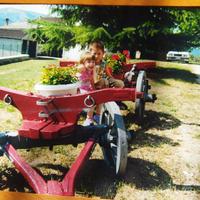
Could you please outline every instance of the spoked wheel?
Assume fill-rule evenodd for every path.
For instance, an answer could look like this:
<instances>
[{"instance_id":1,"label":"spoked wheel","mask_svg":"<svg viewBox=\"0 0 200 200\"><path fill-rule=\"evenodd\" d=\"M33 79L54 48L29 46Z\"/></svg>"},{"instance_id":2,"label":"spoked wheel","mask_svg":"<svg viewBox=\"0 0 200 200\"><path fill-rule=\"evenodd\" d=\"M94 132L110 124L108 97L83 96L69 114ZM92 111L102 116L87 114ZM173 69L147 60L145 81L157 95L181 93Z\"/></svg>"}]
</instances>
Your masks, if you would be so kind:
<instances>
[{"instance_id":1,"label":"spoked wheel","mask_svg":"<svg viewBox=\"0 0 200 200\"><path fill-rule=\"evenodd\" d=\"M136 85L136 92L144 92L144 98L136 98L135 103L135 111L136 119L136 123L141 124L142 124L144 116L145 104L145 97L147 96L148 90L148 81L146 79L146 72L144 71L140 71L137 78Z\"/></svg>"},{"instance_id":2,"label":"spoked wheel","mask_svg":"<svg viewBox=\"0 0 200 200\"><path fill-rule=\"evenodd\" d=\"M121 115L120 110L116 103L114 102L109 102L104 104L102 111L101 120L101 124L105 124L109 126L110 128L108 133L107 134L104 144L102 145L102 149L106 163L112 168L115 170L116 175L122 176L125 172L126 171L127 159L128 147L127 140L127 136L125 128L123 119Z\"/></svg>"}]
</instances>

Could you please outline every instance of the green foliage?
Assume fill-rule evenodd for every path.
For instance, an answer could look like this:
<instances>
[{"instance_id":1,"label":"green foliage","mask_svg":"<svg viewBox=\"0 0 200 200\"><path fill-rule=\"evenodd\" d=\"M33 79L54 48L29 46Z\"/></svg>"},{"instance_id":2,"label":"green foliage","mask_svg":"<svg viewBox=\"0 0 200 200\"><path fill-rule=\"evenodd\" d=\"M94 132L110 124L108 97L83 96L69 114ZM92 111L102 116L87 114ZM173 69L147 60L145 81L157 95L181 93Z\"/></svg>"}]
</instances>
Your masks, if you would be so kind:
<instances>
[{"instance_id":1,"label":"green foliage","mask_svg":"<svg viewBox=\"0 0 200 200\"><path fill-rule=\"evenodd\" d=\"M84 47L85 47L86 43L87 45L88 39L89 41L92 37L92 33L93 29L92 31L91 27L87 26L89 27L81 26L74 26L72 30L73 30L74 36L72 40L75 43L79 44Z\"/></svg>"},{"instance_id":2,"label":"green foliage","mask_svg":"<svg viewBox=\"0 0 200 200\"><path fill-rule=\"evenodd\" d=\"M200 56L195 56L191 55L190 60L189 62L192 63L196 64L200 64Z\"/></svg>"},{"instance_id":3,"label":"green foliage","mask_svg":"<svg viewBox=\"0 0 200 200\"><path fill-rule=\"evenodd\" d=\"M92 35L91 41L92 40L99 40L106 41L111 40L112 36L111 38L111 35L106 31L107 30L102 27L97 27L99 28L95 29Z\"/></svg>"},{"instance_id":4,"label":"green foliage","mask_svg":"<svg viewBox=\"0 0 200 200\"><path fill-rule=\"evenodd\" d=\"M82 47L86 47L90 41L96 40L100 40L107 41L112 39L110 34L102 27L99 27L95 29L90 26L73 26L75 27L71 27L71 29L73 33L74 37L72 39L73 42L77 44L77 43L81 45Z\"/></svg>"},{"instance_id":5,"label":"green foliage","mask_svg":"<svg viewBox=\"0 0 200 200\"><path fill-rule=\"evenodd\" d=\"M126 49L131 49L132 47L132 43L133 45L136 41L135 42L136 33L136 29L133 27L125 27L127 28L123 28L123 30L115 35L113 36L112 43L111 41L109 45L107 45L111 48L110 49L114 51Z\"/></svg>"},{"instance_id":6,"label":"green foliage","mask_svg":"<svg viewBox=\"0 0 200 200\"><path fill-rule=\"evenodd\" d=\"M59 49L64 48L68 49L78 43L84 47L92 40L102 40L109 51L115 51L125 49L129 49L134 55L136 50L140 50L142 53L142 57L149 58L162 58L170 50L179 50L183 51L200 45L200 14L199 9L194 9L151 7L101 6L84 6L62 5L52 5L52 12L57 14L62 18L63 22L61 23L40 22L36 21L32 23L37 24L38 28L37 30L30 30L30 35L38 41L42 43L43 47L46 51L55 48Z\"/></svg>"},{"instance_id":7,"label":"green foliage","mask_svg":"<svg viewBox=\"0 0 200 200\"><path fill-rule=\"evenodd\" d=\"M37 26L37 28L33 28L26 31L29 37L41 44L42 50L46 52L51 51L54 49L59 50L64 49L62 48L68 49L71 47L76 46L74 45L79 44L83 47L85 47L90 41L95 40L103 40L107 41L112 39L110 35L103 27L99 27L95 29L90 26L68 26L64 21L59 23L42 21L40 20L34 20L29 23L31 23L35 26Z\"/></svg>"},{"instance_id":8,"label":"green foliage","mask_svg":"<svg viewBox=\"0 0 200 200\"><path fill-rule=\"evenodd\" d=\"M74 34L72 28L68 26L63 22L56 23L54 22L50 22L39 20L35 20L31 21L32 24L38 28L34 28L27 30L27 32L28 36L39 43L42 44L42 50L48 52L48 51L52 51L53 49L60 50L64 47L68 47L75 46L75 44L72 40L72 39L74 36Z\"/></svg>"},{"instance_id":9,"label":"green foliage","mask_svg":"<svg viewBox=\"0 0 200 200\"><path fill-rule=\"evenodd\" d=\"M78 80L76 76L77 70L77 68L73 67L59 67L55 65L49 65L48 67L44 67L42 70L41 81L42 84L54 85L63 84L68 84L77 82Z\"/></svg>"}]
</instances>

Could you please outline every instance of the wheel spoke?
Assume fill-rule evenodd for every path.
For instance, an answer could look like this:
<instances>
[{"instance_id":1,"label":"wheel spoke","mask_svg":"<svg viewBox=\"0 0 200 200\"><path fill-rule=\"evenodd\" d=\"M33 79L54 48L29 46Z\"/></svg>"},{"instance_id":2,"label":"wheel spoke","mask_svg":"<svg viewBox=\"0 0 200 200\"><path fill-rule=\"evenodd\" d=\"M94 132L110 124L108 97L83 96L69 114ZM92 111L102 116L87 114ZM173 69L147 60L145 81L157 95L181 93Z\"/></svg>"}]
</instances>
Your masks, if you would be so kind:
<instances>
[{"instance_id":1,"label":"wheel spoke","mask_svg":"<svg viewBox=\"0 0 200 200\"><path fill-rule=\"evenodd\" d=\"M110 144L111 148L116 147L117 149L117 145L113 143Z\"/></svg>"}]
</instances>

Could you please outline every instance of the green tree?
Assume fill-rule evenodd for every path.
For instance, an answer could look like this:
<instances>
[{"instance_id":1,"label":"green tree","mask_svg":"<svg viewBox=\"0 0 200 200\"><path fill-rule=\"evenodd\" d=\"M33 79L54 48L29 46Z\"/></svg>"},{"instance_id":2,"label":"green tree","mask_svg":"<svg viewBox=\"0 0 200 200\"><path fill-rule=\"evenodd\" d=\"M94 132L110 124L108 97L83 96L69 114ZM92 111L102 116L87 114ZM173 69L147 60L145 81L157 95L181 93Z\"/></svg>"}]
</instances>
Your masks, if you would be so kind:
<instances>
[{"instance_id":1,"label":"green tree","mask_svg":"<svg viewBox=\"0 0 200 200\"><path fill-rule=\"evenodd\" d=\"M50 25L50 24L46 22L40 25L36 35L37 35L36 39L41 38L45 38L45 48L65 47L65 49L78 43L85 47L91 40L99 39L102 40L110 51L115 51L125 49L129 49L132 53L139 49L142 51L142 56L146 58L161 58L170 50L188 50L189 48L199 46L200 42L200 14L199 9L186 9L155 7L148 7L104 6L81 6L53 5L51 8L53 13L57 13L63 20L63 23L55 24ZM37 24L41 22L33 22ZM33 30L29 32L34 32Z\"/></svg>"}]
</instances>

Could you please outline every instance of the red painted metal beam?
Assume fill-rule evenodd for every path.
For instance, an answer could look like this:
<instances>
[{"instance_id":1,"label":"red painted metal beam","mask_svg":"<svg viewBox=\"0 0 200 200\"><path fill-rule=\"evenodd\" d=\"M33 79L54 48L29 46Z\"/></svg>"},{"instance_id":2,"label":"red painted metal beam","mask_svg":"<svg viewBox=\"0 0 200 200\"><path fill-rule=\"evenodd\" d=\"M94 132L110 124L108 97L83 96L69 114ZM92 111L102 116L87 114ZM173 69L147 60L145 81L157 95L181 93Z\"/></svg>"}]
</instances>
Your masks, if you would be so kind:
<instances>
[{"instance_id":1,"label":"red painted metal beam","mask_svg":"<svg viewBox=\"0 0 200 200\"><path fill-rule=\"evenodd\" d=\"M74 196L75 192L75 181L77 176L84 164L88 159L91 153L91 152L95 145L95 140L93 139L89 139L86 143L84 147L75 161L72 165L70 169L65 176L62 182L57 181L53 180L47 181L47 184L45 181L36 171L17 154L17 152L12 145L8 144L5 146L6 154L11 160L15 166L24 177L35 192L39 194L48 194L66 196Z\"/></svg>"},{"instance_id":2,"label":"red painted metal beam","mask_svg":"<svg viewBox=\"0 0 200 200\"><path fill-rule=\"evenodd\" d=\"M47 187L46 183L42 177L20 157L17 153L13 146L9 144L8 143L5 147L6 151L7 151L7 155L11 160L15 166L20 172L28 182L31 187L32 187L35 192L39 194L43 194L47 193Z\"/></svg>"},{"instance_id":3,"label":"red painted metal beam","mask_svg":"<svg viewBox=\"0 0 200 200\"><path fill-rule=\"evenodd\" d=\"M68 196L73 196L75 191L74 190L74 186L76 178L78 174L78 173L83 166L86 161L89 157L93 148L94 148L95 142L93 139L90 139L85 145L78 157L77 157L75 161L66 175L63 180L62 183L64 194Z\"/></svg>"},{"instance_id":4,"label":"red painted metal beam","mask_svg":"<svg viewBox=\"0 0 200 200\"><path fill-rule=\"evenodd\" d=\"M145 70L154 69L156 66L156 62L154 61L134 61L136 62L132 62L124 65L124 71L127 72L131 70L133 65L135 64L136 66L135 68L138 70Z\"/></svg>"}]
</instances>

